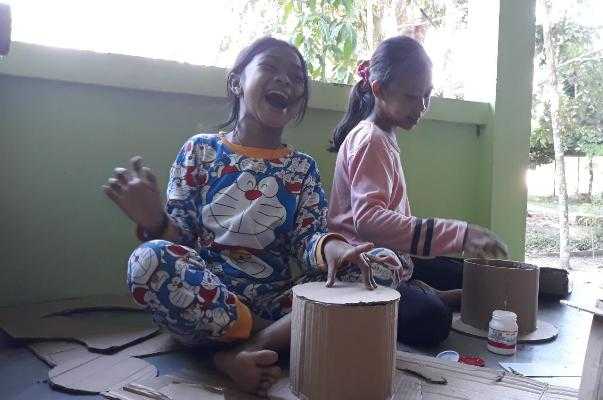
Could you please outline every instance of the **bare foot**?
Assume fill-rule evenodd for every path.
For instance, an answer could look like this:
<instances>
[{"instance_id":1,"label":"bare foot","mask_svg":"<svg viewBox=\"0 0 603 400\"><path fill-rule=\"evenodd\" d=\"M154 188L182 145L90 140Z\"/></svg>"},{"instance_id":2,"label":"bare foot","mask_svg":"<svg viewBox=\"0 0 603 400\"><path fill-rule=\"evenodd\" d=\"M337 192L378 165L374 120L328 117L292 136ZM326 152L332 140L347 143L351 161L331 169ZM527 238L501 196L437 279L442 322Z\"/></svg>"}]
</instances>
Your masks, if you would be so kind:
<instances>
[{"instance_id":1,"label":"bare foot","mask_svg":"<svg viewBox=\"0 0 603 400\"><path fill-rule=\"evenodd\" d=\"M444 303L450 308L454 310L458 310L461 306L462 296L462 289L456 289L445 291L440 291L419 280L410 281L427 291L437 294Z\"/></svg>"},{"instance_id":2,"label":"bare foot","mask_svg":"<svg viewBox=\"0 0 603 400\"><path fill-rule=\"evenodd\" d=\"M234 381L238 388L246 392L256 394L263 397L267 397L267 391L279 378L281 374L281 368L276 365L278 359L278 355L275 351L267 350L251 351L234 349L236 350L219 352L214 355L214 363L217 369L226 374Z\"/></svg>"},{"instance_id":3,"label":"bare foot","mask_svg":"<svg viewBox=\"0 0 603 400\"><path fill-rule=\"evenodd\" d=\"M461 305L462 297L462 289L453 289L455 290L443 291L438 291L438 294L441 299L446 304L452 309L456 310L460 309Z\"/></svg>"}]
</instances>

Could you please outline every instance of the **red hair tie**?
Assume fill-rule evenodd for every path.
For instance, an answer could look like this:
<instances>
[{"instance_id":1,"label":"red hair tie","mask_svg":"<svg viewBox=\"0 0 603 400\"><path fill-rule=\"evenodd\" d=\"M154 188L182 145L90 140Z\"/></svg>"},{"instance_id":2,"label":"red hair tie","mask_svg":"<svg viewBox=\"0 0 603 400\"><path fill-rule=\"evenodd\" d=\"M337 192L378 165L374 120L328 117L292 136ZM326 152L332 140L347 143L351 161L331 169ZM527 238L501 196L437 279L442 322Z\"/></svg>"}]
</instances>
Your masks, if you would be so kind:
<instances>
[{"instance_id":1,"label":"red hair tie","mask_svg":"<svg viewBox=\"0 0 603 400\"><path fill-rule=\"evenodd\" d=\"M370 77L369 62L370 61L366 60L359 63L356 71L358 75L362 78L363 83L367 86L371 85L369 79Z\"/></svg>"}]
</instances>

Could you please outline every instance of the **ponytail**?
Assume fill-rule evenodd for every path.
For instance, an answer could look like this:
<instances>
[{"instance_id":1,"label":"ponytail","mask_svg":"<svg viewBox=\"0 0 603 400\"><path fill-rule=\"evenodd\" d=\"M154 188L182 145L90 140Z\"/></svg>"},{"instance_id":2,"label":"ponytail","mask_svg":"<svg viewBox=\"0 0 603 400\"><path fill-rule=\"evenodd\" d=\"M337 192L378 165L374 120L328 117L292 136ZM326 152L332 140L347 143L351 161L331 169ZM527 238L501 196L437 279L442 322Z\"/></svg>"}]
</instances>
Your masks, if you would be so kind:
<instances>
[{"instance_id":1,"label":"ponytail","mask_svg":"<svg viewBox=\"0 0 603 400\"><path fill-rule=\"evenodd\" d=\"M375 98L370 87L364 79L355 84L351 91L348 102L348 108L345 114L334 129L332 134L331 145L328 149L331 152L337 152L346 137L353 128L361 121L369 116L375 104Z\"/></svg>"},{"instance_id":2,"label":"ponytail","mask_svg":"<svg viewBox=\"0 0 603 400\"><path fill-rule=\"evenodd\" d=\"M378 81L384 88L396 82L403 72L414 72L423 71L432 67L431 61L420 43L407 36L397 36L385 40L377 48L371 58L370 62L364 62L360 64L357 72L362 79L352 89L349 99L347 111L341 120L334 129L332 134L331 145L328 150L332 152L337 152L348 134L358 123L370 115L375 104L375 98L370 85L371 82Z\"/></svg>"}]
</instances>

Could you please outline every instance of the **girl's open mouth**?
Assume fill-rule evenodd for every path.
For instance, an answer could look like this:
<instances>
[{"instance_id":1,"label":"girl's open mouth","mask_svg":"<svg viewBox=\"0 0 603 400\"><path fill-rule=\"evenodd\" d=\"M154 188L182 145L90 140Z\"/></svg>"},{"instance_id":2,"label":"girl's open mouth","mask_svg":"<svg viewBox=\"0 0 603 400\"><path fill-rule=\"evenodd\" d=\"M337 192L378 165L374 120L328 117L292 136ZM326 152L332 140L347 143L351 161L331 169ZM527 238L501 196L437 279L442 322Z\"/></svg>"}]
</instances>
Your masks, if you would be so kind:
<instances>
[{"instance_id":1,"label":"girl's open mouth","mask_svg":"<svg viewBox=\"0 0 603 400\"><path fill-rule=\"evenodd\" d=\"M280 92L275 91L271 91L266 94L265 99L271 106L276 108L280 110L284 110L288 107L289 103L287 96Z\"/></svg>"}]
</instances>

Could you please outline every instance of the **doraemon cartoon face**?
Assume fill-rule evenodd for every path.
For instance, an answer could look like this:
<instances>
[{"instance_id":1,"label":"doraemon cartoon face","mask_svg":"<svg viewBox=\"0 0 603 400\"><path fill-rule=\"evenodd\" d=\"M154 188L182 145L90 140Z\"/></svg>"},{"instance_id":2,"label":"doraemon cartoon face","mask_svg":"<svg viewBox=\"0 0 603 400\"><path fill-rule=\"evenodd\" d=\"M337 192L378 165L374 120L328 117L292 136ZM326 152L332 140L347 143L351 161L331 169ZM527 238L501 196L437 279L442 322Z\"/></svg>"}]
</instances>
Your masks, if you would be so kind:
<instances>
[{"instance_id":1,"label":"doraemon cartoon face","mask_svg":"<svg viewBox=\"0 0 603 400\"><path fill-rule=\"evenodd\" d=\"M210 203L203 207L202 211L203 225L215 234L214 242L225 245L244 247L255 249L263 249L275 239L274 230L285 222L286 216L286 210L277 197L279 187L276 179L271 176L264 177L257 182L255 176L248 172L242 172L234 183L217 191Z\"/></svg>"},{"instance_id":2,"label":"doraemon cartoon face","mask_svg":"<svg viewBox=\"0 0 603 400\"><path fill-rule=\"evenodd\" d=\"M128 275L127 277L129 282L141 285L146 285L159 265L159 261L157 256L153 249L146 247L139 247L132 254L128 261Z\"/></svg>"}]
</instances>

